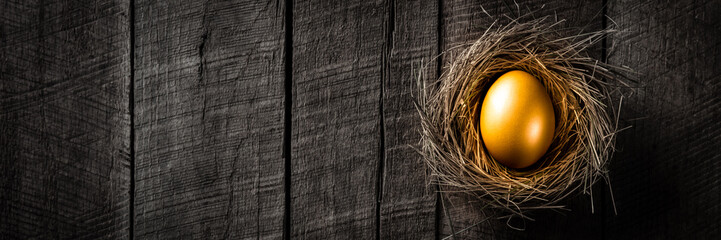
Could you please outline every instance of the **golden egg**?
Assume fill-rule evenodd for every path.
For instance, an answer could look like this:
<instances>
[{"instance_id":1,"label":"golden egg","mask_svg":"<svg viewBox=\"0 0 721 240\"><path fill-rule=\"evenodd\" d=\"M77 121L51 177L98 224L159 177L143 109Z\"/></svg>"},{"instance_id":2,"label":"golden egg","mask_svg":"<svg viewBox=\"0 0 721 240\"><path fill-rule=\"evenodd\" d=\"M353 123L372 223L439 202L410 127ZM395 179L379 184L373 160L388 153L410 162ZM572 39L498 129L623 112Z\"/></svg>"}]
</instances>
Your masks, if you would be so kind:
<instances>
[{"instance_id":1,"label":"golden egg","mask_svg":"<svg viewBox=\"0 0 721 240\"><path fill-rule=\"evenodd\" d=\"M482 103L480 119L480 129L484 145L494 159L504 165L511 168L525 168L530 166L540 159L548 149L552 141L555 128L555 118L553 106L550 98L543 85L532 75L523 71L514 70L506 73L499 77L490 87Z\"/></svg>"}]
</instances>

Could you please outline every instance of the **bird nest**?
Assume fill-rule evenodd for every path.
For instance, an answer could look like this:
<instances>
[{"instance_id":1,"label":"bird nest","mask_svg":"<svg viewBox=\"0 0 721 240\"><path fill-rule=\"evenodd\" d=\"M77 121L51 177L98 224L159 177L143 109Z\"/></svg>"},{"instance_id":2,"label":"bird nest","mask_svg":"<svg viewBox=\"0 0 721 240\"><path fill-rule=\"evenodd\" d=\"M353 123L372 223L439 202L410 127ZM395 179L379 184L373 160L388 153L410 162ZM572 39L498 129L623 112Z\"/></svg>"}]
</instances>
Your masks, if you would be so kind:
<instances>
[{"instance_id":1,"label":"bird nest","mask_svg":"<svg viewBox=\"0 0 721 240\"><path fill-rule=\"evenodd\" d=\"M602 39L609 30L566 36L558 28L558 22L550 22L543 18L526 22L513 21L505 26L491 25L485 33L454 59L450 66L445 69L436 85L428 87L422 86L420 95L415 98L422 125L422 147L420 151L432 174L432 181L440 186L440 191L465 192L481 200L488 206L505 211L510 216L528 217L524 212L531 209L548 208L561 208L559 201L577 190L590 194L592 184L601 179L607 179L607 168L609 160L614 151L615 134L617 129L616 113L610 106L610 88L621 81L617 70L622 70L589 57L584 50ZM479 121L481 106L487 90L497 77L511 70L521 70L532 74L543 84L552 100L556 118L556 126L551 145L545 154L532 167L520 170L506 167L495 161L485 148L479 130Z\"/></svg>"}]
</instances>

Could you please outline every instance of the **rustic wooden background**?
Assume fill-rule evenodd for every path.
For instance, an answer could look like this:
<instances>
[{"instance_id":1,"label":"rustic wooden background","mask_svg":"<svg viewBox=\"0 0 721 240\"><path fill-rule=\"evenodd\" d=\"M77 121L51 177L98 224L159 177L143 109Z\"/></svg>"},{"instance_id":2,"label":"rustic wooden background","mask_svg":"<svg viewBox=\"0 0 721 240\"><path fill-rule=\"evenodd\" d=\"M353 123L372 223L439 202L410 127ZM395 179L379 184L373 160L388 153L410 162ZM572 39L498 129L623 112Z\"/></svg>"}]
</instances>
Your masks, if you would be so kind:
<instances>
[{"instance_id":1,"label":"rustic wooden background","mask_svg":"<svg viewBox=\"0 0 721 240\"><path fill-rule=\"evenodd\" d=\"M721 1L649 1L603 0L563 1L463 0L409 1L404 0L280 1L211 0L207 1L95 0L5 0L0 3L0 233L0 239L95 238L131 238L410 239L440 239L455 233L457 239L721 239ZM418 119L409 99L415 74L424 62L426 79L435 78L460 50L454 47L477 38L494 20L507 24L508 18L527 13L566 20L562 26L583 32L612 27L620 30L589 51L590 55L609 63L631 67L640 75L636 90L624 99L620 124L633 127L620 133L610 175L618 215L614 214L606 184L595 185L593 202L586 194L565 200L570 212L537 211L531 215L536 221L510 221L511 226L526 228L524 232L509 228L504 220L488 219L475 202L460 194L442 196L426 185L427 170L410 146L418 146Z\"/></svg>"}]
</instances>

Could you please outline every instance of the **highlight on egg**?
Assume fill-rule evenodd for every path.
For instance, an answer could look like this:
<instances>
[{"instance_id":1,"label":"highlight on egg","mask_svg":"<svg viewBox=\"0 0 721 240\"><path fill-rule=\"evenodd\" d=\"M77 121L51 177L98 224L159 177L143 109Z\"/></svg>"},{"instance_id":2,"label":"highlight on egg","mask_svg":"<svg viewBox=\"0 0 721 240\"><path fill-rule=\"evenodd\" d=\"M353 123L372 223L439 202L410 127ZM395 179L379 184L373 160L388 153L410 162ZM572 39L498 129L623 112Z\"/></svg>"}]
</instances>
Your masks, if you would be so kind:
<instances>
[{"instance_id":1,"label":"highlight on egg","mask_svg":"<svg viewBox=\"0 0 721 240\"><path fill-rule=\"evenodd\" d=\"M502 75L491 85L481 105L480 124L481 137L487 150L494 159L506 167L520 169L529 167L538 161L545 153L551 145L555 129L555 115L551 99L545 88L537 78L526 72L518 70L513 70Z\"/></svg>"}]
</instances>

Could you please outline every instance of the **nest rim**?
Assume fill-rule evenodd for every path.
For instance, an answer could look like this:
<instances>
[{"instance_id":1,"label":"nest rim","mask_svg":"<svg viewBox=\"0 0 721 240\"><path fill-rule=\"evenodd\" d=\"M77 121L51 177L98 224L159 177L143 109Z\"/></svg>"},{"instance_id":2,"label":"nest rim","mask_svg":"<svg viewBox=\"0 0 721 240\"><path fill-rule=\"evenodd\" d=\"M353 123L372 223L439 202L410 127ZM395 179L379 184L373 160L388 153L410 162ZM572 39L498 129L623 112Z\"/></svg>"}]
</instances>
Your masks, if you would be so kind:
<instances>
[{"instance_id":1,"label":"nest rim","mask_svg":"<svg viewBox=\"0 0 721 240\"><path fill-rule=\"evenodd\" d=\"M494 208L515 216L530 219L523 211L545 208L563 208L558 202L580 189L584 193L591 195L591 186L601 178L608 182L608 163L614 151L615 137L618 127L617 113L608 110L610 99L609 81L619 81L618 72L627 70L597 61L585 54L585 49L598 42L612 30L604 30L565 37L558 28L558 23L543 18L524 22L514 20L509 24L501 26L494 23L444 70L435 86L426 87L419 77L420 94L415 103L421 119L422 131L420 152L431 173L431 182L438 185L441 192L465 192ZM515 169L506 167L493 159L484 146L478 124L481 106L487 90L499 76L513 70L522 70L534 76L543 84L552 100L556 121L552 144L540 160L527 169Z\"/></svg>"}]
</instances>

